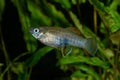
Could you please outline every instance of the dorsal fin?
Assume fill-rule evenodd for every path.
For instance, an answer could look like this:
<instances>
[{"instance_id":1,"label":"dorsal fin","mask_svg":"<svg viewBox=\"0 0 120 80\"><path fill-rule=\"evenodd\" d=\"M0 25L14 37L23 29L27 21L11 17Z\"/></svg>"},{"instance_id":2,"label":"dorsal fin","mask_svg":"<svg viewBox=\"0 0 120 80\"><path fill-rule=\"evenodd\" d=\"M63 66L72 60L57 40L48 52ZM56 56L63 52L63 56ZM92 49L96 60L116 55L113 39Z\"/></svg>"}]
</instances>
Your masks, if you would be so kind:
<instances>
[{"instance_id":1,"label":"dorsal fin","mask_svg":"<svg viewBox=\"0 0 120 80\"><path fill-rule=\"evenodd\" d=\"M68 27L65 29L69 29L68 30L79 35L81 35L81 32L75 27Z\"/></svg>"}]
</instances>

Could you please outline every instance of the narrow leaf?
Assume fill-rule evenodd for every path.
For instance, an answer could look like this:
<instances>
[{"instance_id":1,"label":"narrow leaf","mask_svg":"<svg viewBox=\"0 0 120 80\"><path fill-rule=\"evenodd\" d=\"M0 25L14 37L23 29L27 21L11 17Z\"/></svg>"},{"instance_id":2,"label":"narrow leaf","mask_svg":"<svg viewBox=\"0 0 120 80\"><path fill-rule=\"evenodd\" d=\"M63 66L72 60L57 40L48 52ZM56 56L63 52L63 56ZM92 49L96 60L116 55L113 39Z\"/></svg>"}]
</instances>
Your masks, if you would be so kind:
<instances>
[{"instance_id":1,"label":"narrow leaf","mask_svg":"<svg viewBox=\"0 0 120 80\"><path fill-rule=\"evenodd\" d=\"M94 66L96 66L104 68L108 68L108 64L105 62L104 62L98 58L97 57L87 58L89 57L79 56L66 56L65 58L59 59L61 60L57 63L62 65L66 64L79 63L84 63Z\"/></svg>"},{"instance_id":2,"label":"narrow leaf","mask_svg":"<svg viewBox=\"0 0 120 80\"><path fill-rule=\"evenodd\" d=\"M101 80L101 77L92 69L91 69L88 67L84 65L80 65L75 67L78 68L83 71L84 71L88 74L92 76L94 78L96 79L94 80Z\"/></svg>"},{"instance_id":3,"label":"narrow leaf","mask_svg":"<svg viewBox=\"0 0 120 80\"><path fill-rule=\"evenodd\" d=\"M46 46L40 49L36 52L28 59L25 61L27 62L25 62L28 67L31 67L35 65L36 63L37 65L37 63L41 58L42 57L46 54L52 50L54 49L51 47Z\"/></svg>"}]
</instances>

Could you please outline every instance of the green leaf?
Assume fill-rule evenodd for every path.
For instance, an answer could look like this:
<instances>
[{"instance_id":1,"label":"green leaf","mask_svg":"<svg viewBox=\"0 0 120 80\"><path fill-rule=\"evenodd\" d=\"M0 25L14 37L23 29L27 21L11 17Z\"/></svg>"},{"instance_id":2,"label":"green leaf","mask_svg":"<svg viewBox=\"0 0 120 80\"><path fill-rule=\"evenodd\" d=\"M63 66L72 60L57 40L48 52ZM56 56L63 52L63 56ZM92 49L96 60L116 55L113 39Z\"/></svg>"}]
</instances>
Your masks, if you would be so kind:
<instances>
[{"instance_id":1,"label":"green leaf","mask_svg":"<svg viewBox=\"0 0 120 80\"><path fill-rule=\"evenodd\" d=\"M18 74L17 80L27 80L29 76L28 69L25 69L23 73Z\"/></svg>"},{"instance_id":2,"label":"green leaf","mask_svg":"<svg viewBox=\"0 0 120 80\"><path fill-rule=\"evenodd\" d=\"M5 5L5 0L0 0L0 19L1 21L1 16L2 16Z\"/></svg>"},{"instance_id":3,"label":"green leaf","mask_svg":"<svg viewBox=\"0 0 120 80\"><path fill-rule=\"evenodd\" d=\"M79 56L66 56L66 57L59 60L58 64L62 65L66 64L79 63L84 63L94 66L96 66L104 68L108 68L108 63L107 62L103 62L103 61L96 57L88 58L89 57Z\"/></svg>"},{"instance_id":4,"label":"green leaf","mask_svg":"<svg viewBox=\"0 0 120 80\"><path fill-rule=\"evenodd\" d=\"M14 73L19 74L23 74L24 72L25 66L23 62L17 62L15 63L13 64L15 65L12 65L11 69Z\"/></svg>"},{"instance_id":5,"label":"green leaf","mask_svg":"<svg viewBox=\"0 0 120 80\"><path fill-rule=\"evenodd\" d=\"M51 25L51 19L46 15L42 12L41 8L34 3L30 1L28 1L28 10L30 11L31 15L31 20L30 20L32 25L36 26L37 24L37 26L40 25Z\"/></svg>"},{"instance_id":6,"label":"green leaf","mask_svg":"<svg viewBox=\"0 0 120 80\"><path fill-rule=\"evenodd\" d=\"M71 8L71 4L69 0L54 0L59 3L60 3L63 8L67 9Z\"/></svg>"},{"instance_id":7,"label":"green leaf","mask_svg":"<svg viewBox=\"0 0 120 80\"><path fill-rule=\"evenodd\" d=\"M60 26L64 27L72 25L67 21L67 20L64 15L60 10L57 10L56 6L52 4L48 3L45 1L43 1L42 5L43 3L42 7L43 6L42 10L43 9L45 14L51 19L52 23L54 23L54 26Z\"/></svg>"},{"instance_id":8,"label":"green leaf","mask_svg":"<svg viewBox=\"0 0 120 80\"><path fill-rule=\"evenodd\" d=\"M87 77L87 74L85 74L80 71L76 71L72 73L71 77L79 78L83 78Z\"/></svg>"},{"instance_id":9,"label":"green leaf","mask_svg":"<svg viewBox=\"0 0 120 80\"><path fill-rule=\"evenodd\" d=\"M99 14L102 20L106 27L108 27L108 30L109 28L112 33L115 32L120 29L120 24L119 20L120 22L120 17L116 10L111 7L109 7L103 6L105 5L101 2L97 0L89 0L94 7L95 7ZM117 1L116 5L119 5L117 3L119 2ZM115 7L115 6L114 5L114 7Z\"/></svg>"},{"instance_id":10,"label":"green leaf","mask_svg":"<svg viewBox=\"0 0 120 80\"><path fill-rule=\"evenodd\" d=\"M94 80L101 80L101 77L92 69L84 65L78 65L80 66L76 66L76 68L80 69L80 70L85 72L90 75L94 78L96 79Z\"/></svg>"},{"instance_id":11,"label":"green leaf","mask_svg":"<svg viewBox=\"0 0 120 80\"><path fill-rule=\"evenodd\" d=\"M95 35L90 29L85 26L82 25L77 17L73 12L69 11L70 16L72 19L75 25L85 37L91 37L89 36L95 37Z\"/></svg>"},{"instance_id":12,"label":"green leaf","mask_svg":"<svg viewBox=\"0 0 120 80\"><path fill-rule=\"evenodd\" d=\"M74 5L84 3L87 1L85 0L73 0L71 1L73 5L74 3ZM79 2L80 3L78 3L78 2Z\"/></svg>"},{"instance_id":13,"label":"green leaf","mask_svg":"<svg viewBox=\"0 0 120 80\"><path fill-rule=\"evenodd\" d=\"M85 37L86 37L83 30L83 27L76 15L71 11L69 11L69 14L71 18L75 25Z\"/></svg>"},{"instance_id":14,"label":"green leaf","mask_svg":"<svg viewBox=\"0 0 120 80\"><path fill-rule=\"evenodd\" d=\"M18 78L17 76L17 80L27 80L28 78L29 72L28 74L28 69L24 63L25 62L16 62L12 64L11 71L12 71L17 74Z\"/></svg>"},{"instance_id":15,"label":"green leaf","mask_svg":"<svg viewBox=\"0 0 120 80\"><path fill-rule=\"evenodd\" d=\"M23 35L26 45L28 51L35 51L36 49L37 42L35 42L35 39L32 38L32 36L30 35L29 29L31 24L30 22L29 16L26 14L25 9L26 9L25 1L24 0L21 0L19 1L19 0L12 0L13 3L16 7L18 11L19 17L21 23L22 29L24 36ZM31 45L31 41L33 41L35 43L34 45ZM36 45L35 44L36 44Z\"/></svg>"},{"instance_id":16,"label":"green leaf","mask_svg":"<svg viewBox=\"0 0 120 80\"><path fill-rule=\"evenodd\" d=\"M120 0L113 0L111 4L110 5L110 10L112 10L116 11L118 7L120 4Z\"/></svg>"},{"instance_id":17,"label":"green leaf","mask_svg":"<svg viewBox=\"0 0 120 80\"><path fill-rule=\"evenodd\" d=\"M111 49L105 49L104 51L105 55L108 59L112 59L114 56L115 55Z\"/></svg>"},{"instance_id":18,"label":"green leaf","mask_svg":"<svg viewBox=\"0 0 120 80\"><path fill-rule=\"evenodd\" d=\"M25 62L28 67L31 67L35 65L35 63L36 65L38 61L46 54L52 50L54 49L51 47L46 46L40 49L36 52L28 59L25 61L27 62Z\"/></svg>"},{"instance_id":19,"label":"green leaf","mask_svg":"<svg viewBox=\"0 0 120 80\"><path fill-rule=\"evenodd\" d=\"M110 36L110 41L111 39L112 43L118 46L120 46L120 37L117 36L120 36L120 30L115 33L112 33Z\"/></svg>"},{"instance_id":20,"label":"green leaf","mask_svg":"<svg viewBox=\"0 0 120 80\"><path fill-rule=\"evenodd\" d=\"M120 25L119 20L120 22L120 17L116 11L114 11L110 10L109 13L106 14L106 13L99 11L98 12L104 24L110 31L110 32L114 33L112 32L115 32L120 29Z\"/></svg>"},{"instance_id":21,"label":"green leaf","mask_svg":"<svg viewBox=\"0 0 120 80\"><path fill-rule=\"evenodd\" d=\"M109 12L111 16L111 19L114 21L108 26L110 26L110 30L112 33L118 31L120 28L120 15L115 11L112 10Z\"/></svg>"},{"instance_id":22,"label":"green leaf","mask_svg":"<svg viewBox=\"0 0 120 80\"><path fill-rule=\"evenodd\" d=\"M90 3L98 10L100 10L106 13L108 12L107 8L103 5L105 4L103 3L98 0L89 0Z\"/></svg>"}]
</instances>

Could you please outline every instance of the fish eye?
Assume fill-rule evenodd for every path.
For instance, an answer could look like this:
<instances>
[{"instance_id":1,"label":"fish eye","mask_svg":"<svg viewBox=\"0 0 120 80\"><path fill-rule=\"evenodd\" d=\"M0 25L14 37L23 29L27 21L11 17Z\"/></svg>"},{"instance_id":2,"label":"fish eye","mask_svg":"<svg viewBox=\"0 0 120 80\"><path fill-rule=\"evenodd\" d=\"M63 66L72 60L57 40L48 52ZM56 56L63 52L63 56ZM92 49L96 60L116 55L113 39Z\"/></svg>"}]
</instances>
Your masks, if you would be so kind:
<instances>
[{"instance_id":1,"label":"fish eye","mask_svg":"<svg viewBox=\"0 0 120 80\"><path fill-rule=\"evenodd\" d=\"M34 30L35 33L38 33L39 31L38 27L37 29L36 27Z\"/></svg>"}]
</instances>

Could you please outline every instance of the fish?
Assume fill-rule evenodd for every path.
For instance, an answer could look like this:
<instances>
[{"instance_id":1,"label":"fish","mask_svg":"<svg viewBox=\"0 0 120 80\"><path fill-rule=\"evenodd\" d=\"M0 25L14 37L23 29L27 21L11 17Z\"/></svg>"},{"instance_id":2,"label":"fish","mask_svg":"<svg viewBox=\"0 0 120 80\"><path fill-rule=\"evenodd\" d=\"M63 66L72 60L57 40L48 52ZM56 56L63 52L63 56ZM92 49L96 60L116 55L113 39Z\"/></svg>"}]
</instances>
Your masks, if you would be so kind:
<instances>
[{"instance_id":1,"label":"fish","mask_svg":"<svg viewBox=\"0 0 120 80\"><path fill-rule=\"evenodd\" d=\"M91 55L95 55L95 54L97 51L97 43L95 38L85 38L77 33L73 30L73 32L71 29L58 27L32 27L31 29L30 27L30 32L34 38L35 38L41 42L42 43L48 46L50 46L56 48L63 48L67 46L68 45L69 45L81 48L85 50Z\"/></svg>"}]
</instances>

